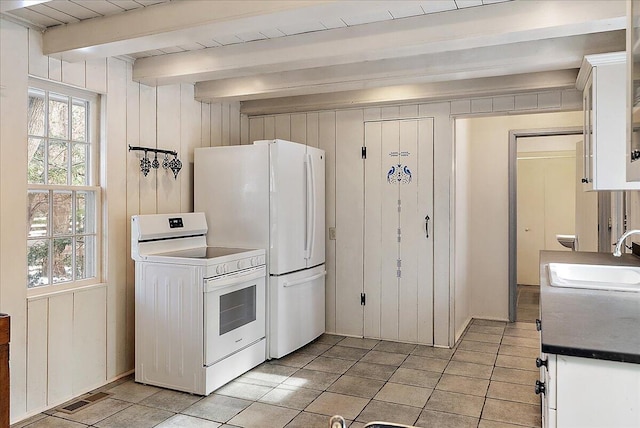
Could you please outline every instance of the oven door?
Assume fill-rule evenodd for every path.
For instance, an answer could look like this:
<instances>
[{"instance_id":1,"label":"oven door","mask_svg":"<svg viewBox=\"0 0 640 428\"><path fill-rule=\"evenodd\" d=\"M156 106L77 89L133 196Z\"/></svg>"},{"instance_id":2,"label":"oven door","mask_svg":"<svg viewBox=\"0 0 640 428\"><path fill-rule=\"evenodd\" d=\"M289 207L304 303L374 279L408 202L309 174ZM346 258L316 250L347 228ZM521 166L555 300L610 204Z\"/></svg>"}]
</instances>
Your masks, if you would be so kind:
<instances>
[{"instance_id":1,"label":"oven door","mask_svg":"<svg viewBox=\"0 0 640 428\"><path fill-rule=\"evenodd\" d=\"M265 266L214 278L205 279L204 288L204 365L208 366L265 337L265 287L266 269Z\"/></svg>"}]
</instances>

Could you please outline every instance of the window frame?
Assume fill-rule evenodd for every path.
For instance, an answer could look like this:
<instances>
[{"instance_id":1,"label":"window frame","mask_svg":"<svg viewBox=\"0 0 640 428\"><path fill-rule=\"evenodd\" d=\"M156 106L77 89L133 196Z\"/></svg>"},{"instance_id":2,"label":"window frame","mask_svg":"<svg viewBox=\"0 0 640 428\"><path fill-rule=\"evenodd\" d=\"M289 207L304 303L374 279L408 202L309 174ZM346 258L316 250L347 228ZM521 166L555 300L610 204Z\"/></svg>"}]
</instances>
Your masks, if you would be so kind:
<instances>
[{"instance_id":1,"label":"window frame","mask_svg":"<svg viewBox=\"0 0 640 428\"><path fill-rule=\"evenodd\" d=\"M101 138L100 125L101 95L96 93L61 84L30 77L27 94L27 102L32 90L50 92L65 96L73 105L73 99L79 99L88 102L88 112L86 116L88 130L85 139L88 148L86 154L90 158L86 165L86 183L82 185L76 184L61 184L31 183L27 177L27 196L32 192L49 192L49 216L54 212L52 195L56 192L71 192L75 194L82 192L93 193L95 211L94 220L95 257L93 257L94 271L92 277L56 283L52 283L51 277L49 284L29 287L29 277L27 271L25 286L27 290L27 297L34 297L103 284L103 223L102 219L103 203L100 169ZM48 224L49 233L44 239L51 243L56 238L53 229L53 220L49 217ZM70 131L67 139L63 139L51 137L47 134L45 125L45 136L36 136L45 140L58 140L70 143L74 141ZM75 230L69 234L65 234L60 238L86 236L93 235L80 233ZM25 237L27 242L34 239L29 237L30 227L28 221ZM72 201L71 215L75 224L75 209L73 196ZM45 123L48 119L48 107L45 107ZM53 254L49 246L50 266ZM27 139L34 137L27 131ZM69 121L73 112L69 109ZM45 171L50 167L45 162ZM71 173L67 164L67 174ZM68 174L67 183L71 182ZM74 259L72 267L76 266ZM43 173L46 181L46 172Z\"/></svg>"}]
</instances>

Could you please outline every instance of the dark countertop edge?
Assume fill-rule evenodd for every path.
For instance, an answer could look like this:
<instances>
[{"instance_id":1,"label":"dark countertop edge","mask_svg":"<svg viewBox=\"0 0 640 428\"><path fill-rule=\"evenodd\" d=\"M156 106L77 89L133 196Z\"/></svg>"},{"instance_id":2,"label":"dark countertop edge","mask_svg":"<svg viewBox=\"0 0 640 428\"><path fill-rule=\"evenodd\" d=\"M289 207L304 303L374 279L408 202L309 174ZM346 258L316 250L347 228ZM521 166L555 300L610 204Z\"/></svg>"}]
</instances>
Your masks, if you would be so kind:
<instances>
[{"instance_id":1,"label":"dark countertop edge","mask_svg":"<svg viewBox=\"0 0 640 428\"><path fill-rule=\"evenodd\" d=\"M640 355L615 352L611 352L600 350L594 350L582 349L574 347L567 347L551 345L545 345L543 342L542 347L542 352L550 354L554 354L567 356L588 358L626 363L633 363L640 364Z\"/></svg>"}]
</instances>

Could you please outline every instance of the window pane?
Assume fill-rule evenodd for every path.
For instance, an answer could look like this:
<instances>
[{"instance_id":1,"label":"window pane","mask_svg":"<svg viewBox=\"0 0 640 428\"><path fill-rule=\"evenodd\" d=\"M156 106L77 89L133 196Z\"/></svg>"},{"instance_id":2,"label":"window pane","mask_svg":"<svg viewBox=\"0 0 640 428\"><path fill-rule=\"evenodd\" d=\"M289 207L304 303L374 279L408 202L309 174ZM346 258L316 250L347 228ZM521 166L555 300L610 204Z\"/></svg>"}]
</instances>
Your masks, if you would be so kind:
<instances>
[{"instance_id":1,"label":"window pane","mask_svg":"<svg viewBox=\"0 0 640 428\"><path fill-rule=\"evenodd\" d=\"M49 144L48 171L48 184L67 184L68 152L68 144L60 141L51 141Z\"/></svg>"},{"instance_id":2,"label":"window pane","mask_svg":"<svg viewBox=\"0 0 640 428\"><path fill-rule=\"evenodd\" d=\"M28 237L33 238L40 238L49 236L49 193L46 191L42 192L32 191L28 191L28 222L29 228Z\"/></svg>"},{"instance_id":3,"label":"window pane","mask_svg":"<svg viewBox=\"0 0 640 428\"><path fill-rule=\"evenodd\" d=\"M29 90L28 115L28 134L36 136L45 136L45 95L44 91L32 89Z\"/></svg>"},{"instance_id":4,"label":"window pane","mask_svg":"<svg viewBox=\"0 0 640 428\"><path fill-rule=\"evenodd\" d=\"M53 270L52 274L53 278L53 283L67 282L72 280L72 273L73 251L72 238L59 238L53 240Z\"/></svg>"},{"instance_id":5,"label":"window pane","mask_svg":"<svg viewBox=\"0 0 640 428\"><path fill-rule=\"evenodd\" d=\"M68 97L59 94L49 93L49 136L54 138L69 139L69 116Z\"/></svg>"},{"instance_id":6,"label":"window pane","mask_svg":"<svg viewBox=\"0 0 640 428\"><path fill-rule=\"evenodd\" d=\"M74 99L72 106L72 140L86 142L86 131L87 125L86 120L87 106L87 102L82 100Z\"/></svg>"},{"instance_id":7,"label":"window pane","mask_svg":"<svg viewBox=\"0 0 640 428\"><path fill-rule=\"evenodd\" d=\"M72 146L72 156L71 179L71 185L89 185L87 178L88 150L88 145L84 143L74 143Z\"/></svg>"},{"instance_id":8,"label":"window pane","mask_svg":"<svg viewBox=\"0 0 640 428\"><path fill-rule=\"evenodd\" d=\"M45 140L40 138L28 138L28 182L31 183L44 184L45 176L44 172L45 170Z\"/></svg>"},{"instance_id":9,"label":"window pane","mask_svg":"<svg viewBox=\"0 0 640 428\"><path fill-rule=\"evenodd\" d=\"M95 258L95 236L79 236L76 240L76 259L75 263L76 273L76 279L83 279L95 277L95 267L93 261Z\"/></svg>"},{"instance_id":10,"label":"window pane","mask_svg":"<svg viewBox=\"0 0 640 428\"><path fill-rule=\"evenodd\" d=\"M28 275L28 287L30 288L49 284L48 276L49 250L49 240L28 240L27 243Z\"/></svg>"},{"instance_id":11,"label":"window pane","mask_svg":"<svg viewBox=\"0 0 640 428\"><path fill-rule=\"evenodd\" d=\"M73 233L72 214L72 193L67 191L53 191L53 231L54 235L68 235Z\"/></svg>"}]
</instances>

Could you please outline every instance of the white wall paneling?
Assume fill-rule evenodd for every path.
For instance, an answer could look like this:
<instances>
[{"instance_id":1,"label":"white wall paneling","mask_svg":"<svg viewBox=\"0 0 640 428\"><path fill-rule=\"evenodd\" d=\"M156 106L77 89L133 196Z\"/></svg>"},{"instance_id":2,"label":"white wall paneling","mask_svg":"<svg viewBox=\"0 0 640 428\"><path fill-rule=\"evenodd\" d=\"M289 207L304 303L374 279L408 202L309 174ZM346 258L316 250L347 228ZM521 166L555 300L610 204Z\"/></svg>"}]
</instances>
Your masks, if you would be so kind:
<instances>
[{"instance_id":1,"label":"white wall paneling","mask_svg":"<svg viewBox=\"0 0 640 428\"><path fill-rule=\"evenodd\" d=\"M0 19L0 112L2 124L0 128L0 234L2 238L0 242L0 312L11 314L11 417L13 422L26 412L27 363L26 262L27 251L25 238L27 229L25 211L27 204L26 188L27 154L26 150L16 150L27 138L27 125L28 51L29 37L26 29L16 24Z\"/></svg>"},{"instance_id":2,"label":"white wall paneling","mask_svg":"<svg viewBox=\"0 0 640 428\"><path fill-rule=\"evenodd\" d=\"M239 144L242 138L248 138L248 118L243 128L238 103L204 105L194 100L194 86L186 84L157 88L148 87L132 81L132 63L116 58L90 60L72 64L43 56L41 33L0 19L0 105L3 123L13 124L0 128L0 310L12 315L11 360L11 422L54 406L125 374L133 369L134 331L134 265L130 257L130 215L172 211L190 211L192 207L192 164L194 147L224 144ZM26 141L28 75L85 88L105 95L102 102L100 171L104 202L104 286L67 292L59 295L31 297L27 302L26 277L26 184L27 153L15 149L17 142ZM184 166L176 181L171 172L161 168L144 177L139 170L140 153L127 151L128 144L177 150Z\"/></svg>"}]
</instances>

